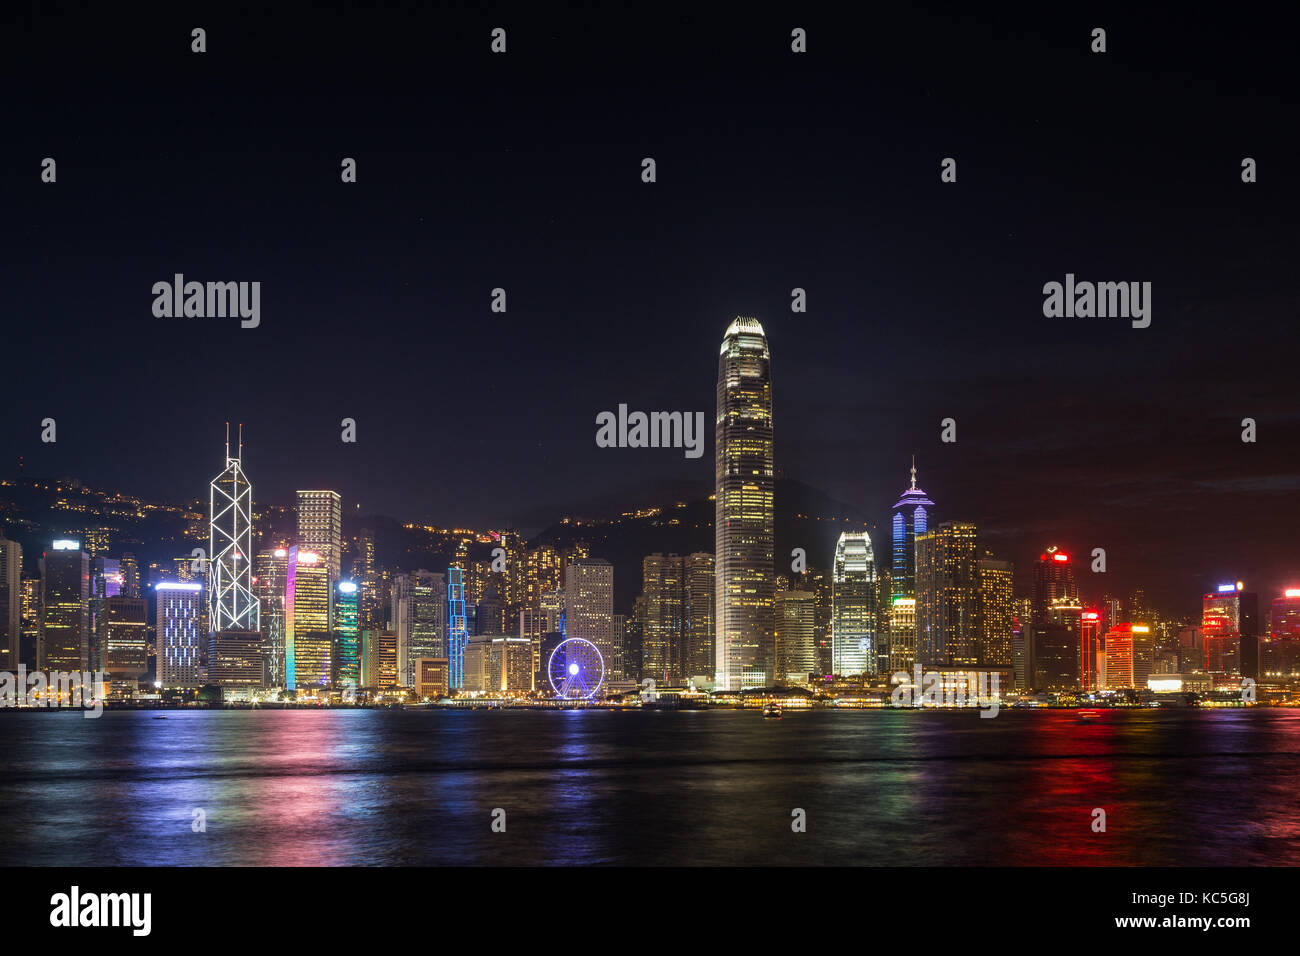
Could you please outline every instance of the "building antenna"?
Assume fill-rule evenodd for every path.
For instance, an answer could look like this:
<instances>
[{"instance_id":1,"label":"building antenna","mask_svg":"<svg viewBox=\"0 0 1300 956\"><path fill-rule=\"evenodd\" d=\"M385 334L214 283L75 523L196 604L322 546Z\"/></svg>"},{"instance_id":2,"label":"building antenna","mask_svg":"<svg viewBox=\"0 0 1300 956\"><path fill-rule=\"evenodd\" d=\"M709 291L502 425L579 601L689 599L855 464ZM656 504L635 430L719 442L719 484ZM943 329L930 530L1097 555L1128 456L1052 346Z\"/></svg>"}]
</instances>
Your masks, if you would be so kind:
<instances>
[{"instance_id":1,"label":"building antenna","mask_svg":"<svg viewBox=\"0 0 1300 956\"><path fill-rule=\"evenodd\" d=\"M917 470L915 464L915 457L914 453L912 457L911 478L911 490L917 490L916 478Z\"/></svg>"},{"instance_id":2,"label":"building antenna","mask_svg":"<svg viewBox=\"0 0 1300 956\"><path fill-rule=\"evenodd\" d=\"M237 457L242 461L242 423L239 423L238 428L238 453Z\"/></svg>"},{"instance_id":3,"label":"building antenna","mask_svg":"<svg viewBox=\"0 0 1300 956\"><path fill-rule=\"evenodd\" d=\"M226 425L225 455L227 462L229 459L229 423L227 420Z\"/></svg>"}]
</instances>

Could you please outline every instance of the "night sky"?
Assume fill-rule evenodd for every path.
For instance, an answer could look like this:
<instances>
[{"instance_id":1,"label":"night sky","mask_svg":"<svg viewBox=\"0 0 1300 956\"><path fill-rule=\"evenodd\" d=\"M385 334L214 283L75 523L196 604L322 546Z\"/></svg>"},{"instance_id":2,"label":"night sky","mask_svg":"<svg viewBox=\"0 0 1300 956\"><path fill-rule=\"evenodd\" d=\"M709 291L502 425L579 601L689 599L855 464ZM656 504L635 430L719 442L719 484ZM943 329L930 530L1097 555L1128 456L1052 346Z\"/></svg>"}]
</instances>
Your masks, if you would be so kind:
<instances>
[{"instance_id":1,"label":"night sky","mask_svg":"<svg viewBox=\"0 0 1300 956\"><path fill-rule=\"evenodd\" d=\"M221 466L225 420L245 422L245 464L259 501L286 501L296 487L337 487L347 508L451 525L538 528L600 496L636 504L681 486L711 487L717 346L734 314L758 316L771 342L777 468L884 523L914 455L940 518L974 520L995 553L1025 568L1045 544L1109 552L1108 591L1145 586L1150 597L1188 611L1213 583L1243 578L1264 595L1300 579L1300 415L1297 410L1296 84L1292 30L1243 5L1222 16L1142 15L1094 4L1029 17L871 11L869 19L801 5L711 14L655 3L622 11L549 13L394 5L364 13L319 5L271 15L257 4L146 14L30 4L4 46L5 379L0 474L77 475L89 483L177 501L201 496ZM702 459L674 450L597 449L594 417L623 403L636 410L706 411L711 433ZM1042 285L1070 273L1092 281L1152 281L1153 324L1134 330L1125 319L1044 319ZM180 272L197 281L261 281L261 327L243 330L236 319L154 318L152 284ZM358 183L340 183L342 157L358 160ZM789 51L794 26L808 30L808 54ZM940 183L940 159L957 159L958 182ZM790 312L791 288L807 289L808 313ZM42 418L58 420L57 444L40 443ZM956 418L958 442L941 444L939 421ZM507 29L507 54L489 52L494 26ZM1094 26L1107 28L1107 53L1089 52ZM341 418L356 419L359 442L340 442ZM189 52L194 26L206 28L208 53ZM57 184L39 181L43 157L57 159ZM489 311L492 288L506 288L508 313ZM1244 156L1258 160L1258 183L1241 183ZM1258 443L1239 440L1245 416L1258 420ZM640 181L645 156L656 158L658 182Z\"/></svg>"}]
</instances>

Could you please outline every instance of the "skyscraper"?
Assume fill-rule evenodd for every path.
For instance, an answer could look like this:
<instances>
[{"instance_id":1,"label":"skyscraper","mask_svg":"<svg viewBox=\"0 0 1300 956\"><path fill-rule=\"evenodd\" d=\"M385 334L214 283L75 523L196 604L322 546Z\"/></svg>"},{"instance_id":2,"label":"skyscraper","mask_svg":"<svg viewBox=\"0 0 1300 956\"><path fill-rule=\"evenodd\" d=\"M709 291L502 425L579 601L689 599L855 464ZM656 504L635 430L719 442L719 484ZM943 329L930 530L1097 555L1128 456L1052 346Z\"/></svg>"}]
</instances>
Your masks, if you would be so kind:
<instances>
[{"instance_id":1,"label":"skyscraper","mask_svg":"<svg viewBox=\"0 0 1300 956\"><path fill-rule=\"evenodd\" d=\"M763 329L756 318L736 317L722 340L718 366L715 442L715 547L716 573L715 684L720 690L740 690L747 674L765 673L769 681L775 668L774 653L774 483L773 423L769 348Z\"/></svg>"},{"instance_id":2,"label":"skyscraper","mask_svg":"<svg viewBox=\"0 0 1300 956\"><path fill-rule=\"evenodd\" d=\"M462 567L453 564L448 571L448 589L447 596L448 618L448 650L445 674L445 681L448 689L457 689L463 684L464 653L468 640L468 621L465 597L464 572ZM534 668L536 668L536 652L534 648Z\"/></svg>"},{"instance_id":3,"label":"skyscraper","mask_svg":"<svg viewBox=\"0 0 1300 956\"><path fill-rule=\"evenodd\" d=\"M201 635L201 620L202 586L195 582L176 582L164 581L155 585L158 656L158 679L164 688L197 687L201 685L200 649L206 643Z\"/></svg>"},{"instance_id":4,"label":"skyscraper","mask_svg":"<svg viewBox=\"0 0 1300 956\"><path fill-rule=\"evenodd\" d=\"M655 553L643 558L642 592L647 600L642 636L642 676L663 683L678 683L682 677L681 661L685 614L684 568L681 556L674 554Z\"/></svg>"},{"instance_id":5,"label":"skyscraper","mask_svg":"<svg viewBox=\"0 0 1300 956\"><path fill-rule=\"evenodd\" d=\"M54 540L51 549L45 552L41 562L42 584L41 669L66 672L87 670L89 660L90 556L82 550L77 540Z\"/></svg>"},{"instance_id":6,"label":"skyscraper","mask_svg":"<svg viewBox=\"0 0 1300 956\"><path fill-rule=\"evenodd\" d=\"M342 543L341 498L338 492L326 490L298 490L297 495L297 524L298 544L303 549L321 556L327 569L331 583L339 579L341 571Z\"/></svg>"},{"instance_id":7,"label":"skyscraper","mask_svg":"<svg viewBox=\"0 0 1300 956\"><path fill-rule=\"evenodd\" d=\"M696 552L684 557L685 593L684 624L685 632L683 645L682 678L687 679L694 677L709 677L713 674L714 662L716 579L714 554L706 552Z\"/></svg>"},{"instance_id":8,"label":"skyscraper","mask_svg":"<svg viewBox=\"0 0 1300 956\"><path fill-rule=\"evenodd\" d=\"M259 602L259 629L262 636L262 655L265 672L264 677L265 686L274 688L286 686L286 657L285 612L289 549L282 547L259 550L255 558L253 581L253 591Z\"/></svg>"},{"instance_id":9,"label":"skyscraper","mask_svg":"<svg viewBox=\"0 0 1300 956\"><path fill-rule=\"evenodd\" d=\"M105 670L111 679L137 681L148 671L147 647L148 641L148 626L147 603L145 599L123 596L119 594L104 598L104 636Z\"/></svg>"},{"instance_id":10,"label":"skyscraper","mask_svg":"<svg viewBox=\"0 0 1300 956\"><path fill-rule=\"evenodd\" d=\"M358 621L359 617L358 599L360 590L354 581L341 581L336 585L335 598L335 627L338 643L338 673L340 684L355 690L360 684L360 647Z\"/></svg>"},{"instance_id":11,"label":"skyscraper","mask_svg":"<svg viewBox=\"0 0 1300 956\"><path fill-rule=\"evenodd\" d=\"M807 684L809 675L817 671L817 650L815 638L815 594L809 591L793 590L780 590L775 593L776 645L776 683Z\"/></svg>"},{"instance_id":12,"label":"skyscraper","mask_svg":"<svg viewBox=\"0 0 1300 956\"><path fill-rule=\"evenodd\" d=\"M840 676L876 675L878 654L877 637L877 581L874 554L869 535L865 532L845 532L840 535L834 557L832 583L832 671Z\"/></svg>"},{"instance_id":13,"label":"skyscraper","mask_svg":"<svg viewBox=\"0 0 1300 956\"><path fill-rule=\"evenodd\" d=\"M910 487L904 491L893 507L892 528L892 568L891 579L893 597L916 598L915 546L916 536L925 533L933 523L932 511L934 504L916 482L917 469L913 458Z\"/></svg>"},{"instance_id":14,"label":"skyscraper","mask_svg":"<svg viewBox=\"0 0 1300 956\"><path fill-rule=\"evenodd\" d=\"M968 522L951 521L917 534L914 577L916 593L916 661L926 667L963 667L981 665L979 644L980 592L979 558L976 543L976 527Z\"/></svg>"},{"instance_id":15,"label":"skyscraper","mask_svg":"<svg viewBox=\"0 0 1300 956\"><path fill-rule=\"evenodd\" d=\"M612 659L613 621L613 565L602 559L582 558L569 561L566 568L565 595L565 617L567 638L583 638L594 644L605 661L607 672Z\"/></svg>"},{"instance_id":16,"label":"skyscraper","mask_svg":"<svg viewBox=\"0 0 1300 956\"><path fill-rule=\"evenodd\" d=\"M252 566L252 501L251 486L242 470L242 428L241 424L236 456L230 456L228 425L227 432L225 470L210 483L209 564L208 578L210 607L209 622L212 630L244 630L255 631L259 629L259 603L251 588Z\"/></svg>"},{"instance_id":17,"label":"skyscraper","mask_svg":"<svg viewBox=\"0 0 1300 956\"><path fill-rule=\"evenodd\" d=\"M22 552L20 544L0 535L0 670L16 670L20 659L22 595L21 578Z\"/></svg>"},{"instance_id":18,"label":"skyscraper","mask_svg":"<svg viewBox=\"0 0 1300 956\"><path fill-rule=\"evenodd\" d=\"M1055 663L1040 665L1037 659L1040 650L1047 646L1049 655L1065 654L1064 644L1072 639L1067 633L1046 633L1049 626L1060 627L1067 623L1067 616L1052 614L1053 603L1062 599L1067 607L1078 607L1081 616L1078 588L1073 572L1070 556L1055 546L1048 546L1034 566L1028 630L1025 635L1025 674L1030 689L1047 690L1040 682L1050 675L1058 675L1051 679L1059 685L1066 677L1059 673ZM1076 659L1081 639L1081 623L1074 640Z\"/></svg>"},{"instance_id":19,"label":"skyscraper","mask_svg":"<svg viewBox=\"0 0 1300 956\"><path fill-rule=\"evenodd\" d=\"M1218 585L1217 591L1204 594L1201 626L1204 636L1203 666L1206 671L1254 677L1258 677L1258 595L1244 590L1243 582Z\"/></svg>"},{"instance_id":20,"label":"skyscraper","mask_svg":"<svg viewBox=\"0 0 1300 956\"><path fill-rule=\"evenodd\" d=\"M1008 667L1014 664L1013 637L1015 628L1014 617L1014 568L1011 562L999 561L987 556L978 561L980 612L978 631L978 657L980 665L992 667Z\"/></svg>"},{"instance_id":21,"label":"skyscraper","mask_svg":"<svg viewBox=\"0 0 1300 956\"><path fill-rule=\"evenodd\" d=\"M328 568L321 556L294 546L289 549L286 581L285 616L286 688L321 687L329 683L332 675L332 641L330 629L331 592Z\"/></svg>"}]
</instances>

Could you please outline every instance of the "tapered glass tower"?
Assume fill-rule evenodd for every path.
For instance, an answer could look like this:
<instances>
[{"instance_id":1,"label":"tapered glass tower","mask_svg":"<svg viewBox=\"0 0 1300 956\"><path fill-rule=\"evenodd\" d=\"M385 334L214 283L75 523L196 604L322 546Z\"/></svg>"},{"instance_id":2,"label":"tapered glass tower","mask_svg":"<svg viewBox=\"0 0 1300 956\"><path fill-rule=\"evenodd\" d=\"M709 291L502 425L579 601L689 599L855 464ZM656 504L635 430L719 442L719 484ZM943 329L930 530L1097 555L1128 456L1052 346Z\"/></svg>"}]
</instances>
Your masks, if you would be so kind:
<instances>
[{"instance_id":1,"label":"tapered glass tower","mask_svg":"<svg viewBox=\"0 0 1300 956\"><path fill-rule=\"evenodd\" d=\"M846 532L839 537L834 557L832 603L832 664L835 673L844 676L876 673L878 657L877 638L877 582L874 555L869 535L865 532L856 533Z\"/></svg>"},{"instance_id":2,"label":"tapered glass tower","mask_svg":"<svg viewBox=\"0 0 1300 956\"><path fill-rule=\"evenodd\" d=\"M210 483L210 543L208 569L211 631L240 630L259 631L259 602L252 590L252 508L251 485L242 471L242 425L235 457L229 455L229 432L227 424L226 469Z\"/></svg>"},{"instance_id":3,"label":"tapered glass tower","mask_svg":"<svg viewBox=\"0 0 1300 956\"><path fill-rule=\"evenodd\" d=\"M774 473L772 403L768 345L762 326L755 318L737 317L729 326L722 341L718 367L715 443L715 533L716 589L715 686L726 691L770 684L775 664L774 626Z\"/></svg>"}]
</instances>

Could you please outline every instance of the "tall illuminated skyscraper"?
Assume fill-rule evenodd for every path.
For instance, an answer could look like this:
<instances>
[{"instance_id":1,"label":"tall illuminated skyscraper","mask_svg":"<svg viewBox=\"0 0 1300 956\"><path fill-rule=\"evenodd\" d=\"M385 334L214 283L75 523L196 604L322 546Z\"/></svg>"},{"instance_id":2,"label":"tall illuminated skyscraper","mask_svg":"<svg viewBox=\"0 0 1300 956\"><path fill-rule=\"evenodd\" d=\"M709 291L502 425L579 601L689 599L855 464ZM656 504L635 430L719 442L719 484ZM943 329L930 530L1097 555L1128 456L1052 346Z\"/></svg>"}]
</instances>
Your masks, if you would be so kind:
<instances>
[{"instance_id":1,"label":"tall illuminated skyscraper","mask_svg":"<svg viewBox=\"0 0 1300 956\"><path fill-rule=\"evenodd\" d=\"M917 534L915 564L916 610L916 661L925 666L972 667L979 664L980 579L976 527L968 522L951 521Z\"/></svg>"},{"instance_id":2,"label":"tall illuminated skyscraper","mask_svg":"<svg viewBox=\"0 0 1300 956\"><path fill-rule=\"evenodd\" d=\"M613 566L603 559L582 558L569 561L566 567L565 596L565 619L568 637L584 638L595 645L606 664L607 673L613 657Z\"/></svg>"},{"instance_id":3,"label":"tall illuminated skyscraper","mask_svg":"<svg viewBox=\"0 0 1300 956\"><path fill-rule=\"evenodd\" d=\"M769 348L763 329L756 318L736 317L726 331L719 354L715 438L715 548L716 576L715 687L724 690L740 690L748 673L751 682L770 683L775 669L774 470L774 441Z\"/></svg>"},{"instance_id":4,"label":"tall illuminated skyscraper","mask_svg":"<svg viewBox=\"0 0 1300 956\"><path fill-rule=\"evenodd\" d=\"M18 541L8 540L0 533L0 670L8 669L16 670L20 657L22 595L21 578L22 550Z\"/></svg>"},{"instance_id":5,"label":"tall illuminated skyscraper","mask_svg":"<svg viewBox=\"0 0 1300 956\"><path fill-rule=\"evenodd\" d=\"M917 470L913 459L910 487L904 491L893 507L892 528L892 567L891 580L893 597L916 598L915 540L918 535L925 533L932 524L934 503L916 483Z\"/></svg>"},{"instance_id":6,"label":"tall illuminated skyscraper","mask_svg":"<svg viewBox=\"0 0 1300 956\"><path fill-rule=\"evenodd\" d=\"M45 552L41 562L42 578L41 669L55 671L85 671L89 662L89 634L90 556L81 550L80 541L54 540L51 550Z\"/></svg>"},{"instance_id":7,"label":"tall illuminated skyscraper","mask_svg":"<svg viewBox=\"0 0 1300 956\"><path fill-rule=\"evenodd\" d=\"M834 556L832 586L832 671L838 675L849 676L864 674L875 675L878 666L877 625L877 578L873 550L869 535L865 532L845 532L840 535Z\"/></svg>"},{"instance_id":8,"label":"tall illuminated skyscraper","mask_svg":"<svg viewBox=\"0 0 1300 956\"><path fill-rule=\"evenodd\" d=\"M157 676L164 688L197 687L201 685L200 652L205 642L201 629L202 586L196 582L162 582L155 585L157 634Z\"/></svg>"},{"instance_id":9,"label":"tall illuminated skyscraper","mask_svg":"<svg viewBox=\"0 0 1300 956\"><path fill-rule=\"evenodd\" d=\"M342 547L341 499L338 492L327 490L298 490L297 495L297 522L298 544L302 549L321 555L332 583L340 578Z\"/></svg>"},{"instance_id":10,"label":"tall illuminated skyscraper","mask_svg":"<svg viewBox=\"0 0 1300 956\"><path fill-rule=\"evenodd\" d=\"M335 604L335 630L337 634L339 651L338 678L342 685L354 689L360 685L360 651L358 621L358 610L359 592L358 585L352 581L341 581L336 585Z\"/></svg>"},{"instance_id":11,"label":"tall illuminated skyscraper","mask_svg":"<svg viewBox=\"0 0 1300 956\"><path fill-rule=\"evenodd\" d=\"M468 626L466 609L463 567L452 565L448 571L448 591L447 596L448 618L448 636L447 677L449 689L459 689L464 683L464 655L468 640Z\"/></svg>"},{"instance_id":12,"label":"tall illuminated skyscraper","mask_svg":"<svg viewBox=\"0 0 1300 956\"><path fill-rule=\"evenodd\" d=\"M330 621L331 595L328 569L322 557L294 546L289 549L286 582L285 616L286 688L319 687L329 683L332 671Z\"/></svg>"},{"instance_id":13,"label":"tall illuminated skyscraper","mask_svg":"<svg viewBox=\"0 0 1300 956\"><path fill-rule=\"evenodd\" d=\"M264 682L267 687L286 687L286 647L285 624L286 588L289 549L281 547L259 550L254 561L253 590L259 602L260 632L262 636L261 651L265 669Z\"/></svg>"},{"instance_id":14,"label":"tall illuminated skyscraper","mask_svg":"<svg viewBox=\"0 0 1300 956\"><path fill-rule=\"evenodd\" d=\"M242 471L242 424L240 428L236 456L229 455L229 432L227 427L225 470L210 484L209 564L208 577L210 606L209 625L213 631L236 630L255 631L259 629L259 603L252 591L252 502L251 485Z\"/></svg>"},{"instance_id":15,"label":"tall illuminated skyscraper","mask_svg":"<svg viewBox=\"0 0 1300 956\"><path fill-rule=\"evenodd\" d=\"M775 593L776 646L777 667L775 677L776 683L806 684L817 668L817 652L815 636L815 610L816 596L812 591L782 590Z\"/></svg>"}]
</instances>

